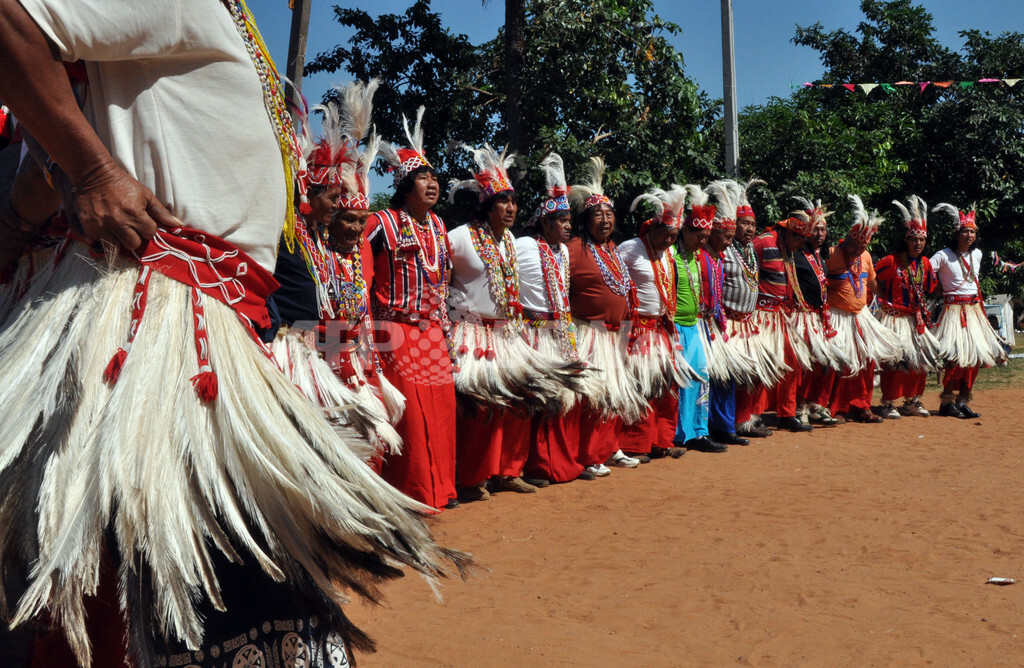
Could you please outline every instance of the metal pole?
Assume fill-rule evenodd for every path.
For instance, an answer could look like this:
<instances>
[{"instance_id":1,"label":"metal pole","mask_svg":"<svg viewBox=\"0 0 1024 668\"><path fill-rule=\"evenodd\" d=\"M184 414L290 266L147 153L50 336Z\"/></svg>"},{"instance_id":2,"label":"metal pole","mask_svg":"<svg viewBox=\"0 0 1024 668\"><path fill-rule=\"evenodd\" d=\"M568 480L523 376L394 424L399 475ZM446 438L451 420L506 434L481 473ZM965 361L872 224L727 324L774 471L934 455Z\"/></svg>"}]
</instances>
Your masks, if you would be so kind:
<instances>
[{"instance_id":1,"label":"metal pole","mask_svg":"<svg viewBox=\"0 0 1024 668\"><path fill-rule=\"evenodd\" d=\"M721 5L723 68L724 125L725 161L727 174L734 177L738 175L739 161L738 118L736 91L736 80L734 60L734 46L732 0L722 0Z\"/></svg>"},{"instance_id":2,"label":"metal pole","mask_svg":"<svg viewBox=\"0 0 1024 668\"><path fill-rule=\"evenodd\" d=\"M293 0L291 4L292 12L291 29L285 75L287 79L285 90L286 99L291 100L300 92L304 70L308 29L312 0ZM296 117L296 110L292 110L293 121L297 121Z\"/></svg>"}]
</instances>

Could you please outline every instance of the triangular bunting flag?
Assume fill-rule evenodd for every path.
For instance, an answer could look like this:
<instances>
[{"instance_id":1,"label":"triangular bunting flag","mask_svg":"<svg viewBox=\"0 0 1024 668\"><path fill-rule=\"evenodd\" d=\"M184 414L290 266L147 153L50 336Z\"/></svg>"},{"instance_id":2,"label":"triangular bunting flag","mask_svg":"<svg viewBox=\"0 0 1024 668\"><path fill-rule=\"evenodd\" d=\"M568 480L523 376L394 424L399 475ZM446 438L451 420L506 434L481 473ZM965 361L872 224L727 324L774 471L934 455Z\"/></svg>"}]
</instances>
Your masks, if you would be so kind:
<instances>
[{"instance_id":1,"label":"triangular bunting flag","mask_svg":"<svg viewBox=\"0 0 1024 668\"><path fill-rule=\"evenodd\" d=\"M819 84L818 87L831 89L830 88L834 87L834 84Z\"/></svg>"},{"instance_id":2,"label":"triangular bunting flag","mask_svg":"<svg viewBox=\"0 0 1024 668\"><path fill-rule=\"evenodd\" d=\"M842 87L846 88L847 90L851 92L855 91L855 86L854 84L846 83L847 84L842 84Z\"/></svg>"},{"instance_id":3,"label":"triangular bunting flag","mask_svg":"<svg viewBox=\"0 0 1024 668\"><path fill-rule=\"evenodd\" d=\"M880 84L881 88L887 92L887 93L891 93L895 91L895 89L893 85L888 83L884 83Z\"/></svg>"},{"instance_id":4,"label":"triangular bunting flag","mask_svg":"<svg viewBox=\"0 0 1024 668\"><path fill-rule=\"evenodd\" d=\"M871 91L879 85L875 83L861 83L856 85L866 93L864 94L870 94Z\"/></svg>"},{"instance_id":5,"label":"triangular bunting flag","mask_svg":"<svg viewBox=\"0 0 1024 668\"><path fill-rule=\"evenodd\" d=\"M1020 81L1020 79L1003 79L1003 80L1009 87L1013 87L1014 85Z\"/></svg>"},{"instance_id":6,"label":"triangular bunting flag","mask_svg":"<svg viewBox=\"0 0 1024 668\"><path fill-rule=\"evenodd\" d=\"M995 83L1000 81L1000 79L990 78L985 78L977 80L980 83Z\"/></svg>"},{"instance_id":7,"label":"triangular bunting flag","mask_svg":"<svg viewBox=\"0 0 1024 668\"><path fill-rule=\"evenodd\" d=\"M814 85L813 83L809 82L804 82L803 85L805 87L813 87Z\"/></svg>"},{"instance_id":8,"label":"triangular bunting flag","mask_svg":"<svg viewBox=\"0 0 1024 668\"><path fill-rule=\"evenodd\" d=\"M975 83L974 81L963 81L959 82L959 84L960 89L965 89L969 88L974 87Z\"/></svg>"},{"instance_id":9,"label":"triangular bunting flag","mask_svg":"<svg viewBox=\"0 0 1024 668\"><path fill-rule=\"evenodd\" d=\"M955 82L949 81L945 81L941 82L932 82L932 85L943 88L947 88L953 84Z\"/></svg>"},{"instance_id":10,"label":"triangular bunting flag","mask_svg":"<svg viewBox=\"0 0 1024 668\"><path fill-rule=\"evenodd\" d=\"M894 83L896 84L894 85L913 85L914 83L915 82L905 81L899 81Z\"/></svg>"},{"instance_id":11,"label":"triangular bunting flag","mask_svg":"<svg viewBox=\"0 0 1024 668\"><path fill-rule=\"evenodd\" d=\"M931 82L921 82L919 84L921 92L923 92L928 86Z\"/></svg>"}]
</instances>

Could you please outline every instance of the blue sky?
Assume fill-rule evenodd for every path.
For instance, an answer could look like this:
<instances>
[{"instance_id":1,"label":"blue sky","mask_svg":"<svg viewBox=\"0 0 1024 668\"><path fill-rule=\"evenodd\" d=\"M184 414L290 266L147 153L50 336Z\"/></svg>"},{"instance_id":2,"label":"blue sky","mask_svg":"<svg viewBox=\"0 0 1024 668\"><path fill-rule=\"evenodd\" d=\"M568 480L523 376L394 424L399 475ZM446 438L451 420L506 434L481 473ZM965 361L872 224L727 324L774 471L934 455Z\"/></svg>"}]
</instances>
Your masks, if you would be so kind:
<instances>
[{"instance_id":1,"label":"blue sky","mask_svg":"<svg viewBox=\"0 0 1024 668\"><path fill-rule=\"evenodd\" d=\"M821 22L827 31L842 27L852 31L862 19L858 0L734 0L737 85L740 106L762 103L772 96L786 96L794 85L818 78L823 69L813 50L790 43L796 26ZM672 41L684 56L687 74L713 97L722 97L722 75L720 27L720 0L654 0L655 12L664 19L678 24L682 30ZM1019 0L979 0L969 3L970 11L964 11L964 0L926 0L922 3L932 14L939 41L956 49L963 45L956 32L963 29L978 29L996 34L1006 31L1024 32L1024 11ZM414 0L379 0L357 3L334 0L312 0L307 61L351 36L334 19L333 7L362 7L372 15L403 12ZM503 21L504 4L499 0L492 0L484 7L479 0L432 0L433 10L441 13L443 22L454 32L467 34L474 44L491 38ZM275 60L283 70L286 58L291 16L287 0L247 0ZM348 81L347 75L342 72L305 78L302 89L312 104L332 85Z\"/></svg>"}]
</instances>

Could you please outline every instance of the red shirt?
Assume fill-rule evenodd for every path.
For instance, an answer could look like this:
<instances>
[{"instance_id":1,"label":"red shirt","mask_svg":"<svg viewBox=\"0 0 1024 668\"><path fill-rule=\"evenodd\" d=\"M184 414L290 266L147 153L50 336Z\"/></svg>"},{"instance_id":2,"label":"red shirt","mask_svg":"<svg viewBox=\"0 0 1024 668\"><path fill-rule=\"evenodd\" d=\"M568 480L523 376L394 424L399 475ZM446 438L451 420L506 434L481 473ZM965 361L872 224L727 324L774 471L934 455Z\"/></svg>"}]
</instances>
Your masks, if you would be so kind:
<instances>
[{"instance_id":1,"label":"red shirt","mask_svg":"<svg viewBox=\"0 0 1024 668\"><path fill-rule=\"evenodd\" d=\"M400 212L390 209L370 215L367 224L367 239L372 253L373 303L375 309L397 311L403 313L416 313L427 318L439 308L447 308L431 290L431 286L447 286L450 278L451 256L446 227L441 219L431 212L429 216L431 225L407 224L402 226ZM436 258L436 266L423 266L419 256L421 240L425 246L424 257L429 263Z\"/></svg>"},{"instance_id":2,"label":"red shirt","mask_svg":"<svg viewBox=\"0 0 1024 668\"><path fill-rule=\"evenodd\" d=\"M877 297L885 303L906 308L918 308L921 304L921 299L937 289L937 280L928 257L923 256L910 260L904 267L905 253L888 255L875 265L878 292ZM910 289L912 279L918 290Z\"/></svg>"},{"instance_id":3,"label":"red shirt","mask_svg":"<svg viewBox=\"0 0 1024 668\"><path fill-rule=\"evenodd\" d=\"M752 243L759 265L758 286L759 298L764 297L777 301L789 299L792 293L786 276L784 260L780 249L777 231L769 229L755 238Z\"/></svg>"},{"instance_id":4,"label":"red shirt","mask_svg":"<svg viewBox=\"0 0 1024 668\"><path fill-rule=\"evenodd\" d=\"M573 238L566 245L569 253L570 279L569 298L573 320L592 322L599 321L618 326L627 315L627 297L615 294L607 284L593 256L579 238ZM615 247L613 242L608 242L607 247L613 253ZM620 263L624 271L628 272L625 263Z\"/></svg>"}]
</instances>

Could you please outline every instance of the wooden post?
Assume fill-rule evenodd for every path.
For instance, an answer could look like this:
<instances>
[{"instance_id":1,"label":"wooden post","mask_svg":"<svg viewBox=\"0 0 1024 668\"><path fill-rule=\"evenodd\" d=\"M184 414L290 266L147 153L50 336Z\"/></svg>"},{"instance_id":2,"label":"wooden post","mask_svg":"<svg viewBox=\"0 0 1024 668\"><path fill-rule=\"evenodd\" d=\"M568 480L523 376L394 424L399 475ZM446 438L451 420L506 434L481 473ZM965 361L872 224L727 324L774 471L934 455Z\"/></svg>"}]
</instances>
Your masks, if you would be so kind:
<instances>
[{"instance_id":1,"label":"wooden post","mask_svg":"<svg viewBox=\"0 0 1024 668\"><path fill-rule=\"evenodd\" d=\"M285 92L286 99L291 100L298 97L301 92L301 87L304 70L310 12L312 0L292 0L290 4L292 8L292 18L288 53L285 74L286 79ZM292 110L293 121L296 121L296 111Z\"/></svg>"},{"instance_id":2,"label":"wooden post","mask_svg":"<svg viewBox=\"0 0 1024 668\"><path fill-rule=\"evenodd\" d=\"M734 40L733 29L732 0L721 0L723 68L724 126L725 158L726 172L729 176L737 177L739 168L738 118L734 56Z\"/></svg>"}]
</instances>

